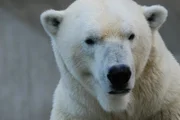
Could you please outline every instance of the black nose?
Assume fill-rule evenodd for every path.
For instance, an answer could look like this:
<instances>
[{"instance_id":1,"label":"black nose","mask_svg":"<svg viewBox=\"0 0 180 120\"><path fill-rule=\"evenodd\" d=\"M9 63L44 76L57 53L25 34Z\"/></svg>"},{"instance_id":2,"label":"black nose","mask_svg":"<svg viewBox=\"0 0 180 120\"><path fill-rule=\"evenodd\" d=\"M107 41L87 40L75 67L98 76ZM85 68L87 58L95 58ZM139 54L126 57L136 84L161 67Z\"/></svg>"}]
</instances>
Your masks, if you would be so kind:
<instances>
[{"instance_id":1,"label":"black nose","mask_svg":"<svg viewBox=\"0 0 180 120\"><path fill-rule=\"evenodd\" d=\"M107 76L112 85L113 88L117 90L122 89L124 89L126 87L129 80L131 76L131 72L130 68L126 65L122 65L124 64L120 65L116 65L112 66L109 70L109 72Z\"/></svg>"}]
</instances>

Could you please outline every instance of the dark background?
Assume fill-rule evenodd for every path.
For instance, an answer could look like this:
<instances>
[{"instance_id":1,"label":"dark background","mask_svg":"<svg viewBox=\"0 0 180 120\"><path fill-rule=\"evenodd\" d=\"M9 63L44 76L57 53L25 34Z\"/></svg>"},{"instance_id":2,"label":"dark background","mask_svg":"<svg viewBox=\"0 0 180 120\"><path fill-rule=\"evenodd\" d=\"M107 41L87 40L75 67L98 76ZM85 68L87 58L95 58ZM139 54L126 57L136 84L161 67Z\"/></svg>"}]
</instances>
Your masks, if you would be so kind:
<instances>
[{"instance_id":1,"label":"dark background","mask_svg":"<svg viewBox=\"0 0 180 120\"><path fill-rule=\"evenodd\" d=\"M52 8L57 10L64 9L74 0L4 0L0 0L0 120L48 120L50 115L52 96L59 79L59 74L54 58L49 38L45 33L40 24L39 20L39 16L44 10ZM141 4L147 5L158 4L164 5L169 11L169 15L168 20L165 24L160 31L168 47L176 57L180 60L180 39L179 41L180 33L180 0L136 0Z\"/></svg>"}]
</instances>

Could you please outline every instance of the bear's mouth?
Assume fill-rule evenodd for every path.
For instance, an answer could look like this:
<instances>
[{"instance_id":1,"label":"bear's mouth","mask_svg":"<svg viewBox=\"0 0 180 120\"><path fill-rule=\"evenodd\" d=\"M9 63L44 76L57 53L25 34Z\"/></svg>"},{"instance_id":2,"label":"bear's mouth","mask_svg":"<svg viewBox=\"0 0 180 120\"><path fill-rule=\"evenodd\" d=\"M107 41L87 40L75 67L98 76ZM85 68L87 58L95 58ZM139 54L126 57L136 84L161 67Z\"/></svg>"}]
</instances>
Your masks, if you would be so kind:
<instances>
[{"instance_id":1,"label":"bear's mouth","mask_svg":"<svg viewBox=\"0 0 180 120\"><path fill-rule=\"evenodd\" d=\"M126 94L130 92L130 89L122 89L124 90L114 91L110 91L109 94L113 95L122 94Z\"/></svg>"}]
</instances>

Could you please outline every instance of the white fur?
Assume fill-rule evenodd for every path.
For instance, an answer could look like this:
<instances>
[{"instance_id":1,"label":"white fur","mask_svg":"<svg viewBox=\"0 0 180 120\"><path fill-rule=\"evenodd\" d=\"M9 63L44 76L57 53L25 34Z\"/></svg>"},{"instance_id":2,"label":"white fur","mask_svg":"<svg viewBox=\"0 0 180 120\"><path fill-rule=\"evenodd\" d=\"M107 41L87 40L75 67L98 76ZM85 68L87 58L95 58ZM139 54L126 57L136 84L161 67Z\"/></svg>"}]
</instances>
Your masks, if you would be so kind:
<instances>
[{"instance_id":1,"label":"white fur","mask_svg":"<svg viewBox=\"0 0 180 120\"><path fill-rule=\"evenodd\" d=\"M64 11L58 11L52 10L48 10L44 12L41 14L41 15L40 19L43 26L48 34L53 37L57 33L58 29L57 27L52 25L52 19L57 19L60 23L62 20L64 15Z\"/></svg>"},{"instance_id":2,"label":"white fur","mask_svg":"<svg viewBox=\"0 0 180 120\"><path fill-rule=\"evenodd\" d=\"M55 91L51 116L51 120L126 120L169 120L167 119L175 120L180 119L180 82L179 77L180 69L179 65L166 47L158 31L158 30L165 21L167 17L167 11L164 7L157 5L148 7L146 6L141 6L131 0L77 0L64 11L48 10L41 14L41 22L45 30L52 40L52 45L56 60L61 73L61 79ZM107 94L111 89L109 81L107 77L108 69L112 66L117 64L125 64L130 67L132 74L127 87L132 91L126 94L114 95ZM84 42L88 37L95 41L95 45L88 45ZM129 35L133 33L136 35L133 41L128 40ZM60 21L58 25L53 25L53 19ZM148 18L154 14L153 19Z\"/></svg>"},{"instance_id":3,"label":"white fur","mask_svg":"<svg viewBox=\"0 0 180 120\"><path fill-rule=\"evenodd\" d=\"M168 13L168 12L163 6L157 5L155 5L150 7L146 6L143 6L144 12L145 17L148 18L153 14L155 15L155 16L154 20L149 23L151 28L156 29L160 28L161 26L166 20Z\"/></svg>"}]
</instances>

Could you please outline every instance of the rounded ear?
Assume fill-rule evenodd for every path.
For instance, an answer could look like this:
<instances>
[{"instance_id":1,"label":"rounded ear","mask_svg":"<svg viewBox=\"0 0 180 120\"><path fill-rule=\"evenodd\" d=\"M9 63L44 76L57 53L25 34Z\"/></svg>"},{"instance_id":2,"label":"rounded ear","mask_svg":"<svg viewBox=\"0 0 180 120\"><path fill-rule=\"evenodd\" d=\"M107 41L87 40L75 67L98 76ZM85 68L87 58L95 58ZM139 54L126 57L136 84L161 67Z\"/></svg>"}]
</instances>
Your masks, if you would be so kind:
<instances>
[{"instance_id":1,"label":"rounded ear","mask_svg":"<svg viewBox=\"0 0 180 120\"><path fill-rule=\"evenodd\" d=\"M48 10L44 12L40 15L40 17L41 23L47 34L52 37L56 35L60 25L63 19L64 15L64 11Z\"/></svg>"},{"instance_id":2,"label":"rounded ear","mask_svg":"<svg viewBox=\"0 0 180 120\"><path fill-rule=\"evenodd\" d=\"M168 15L168 13L167 9L162 6L158 5L154 5L152 6L144 6L142 7L144 12L144 15L149 24L150 27L154 30L159 29L166 20Z\"/></svg>"}]
</instances>

